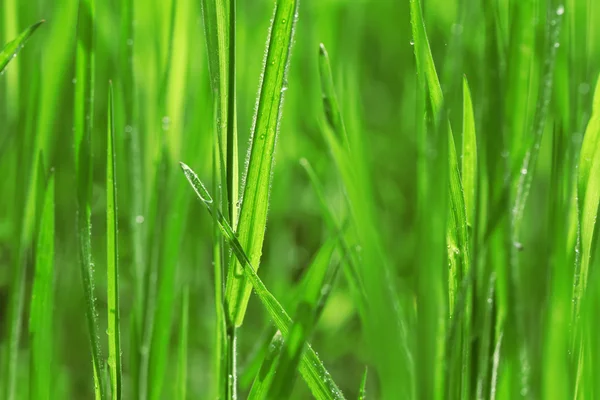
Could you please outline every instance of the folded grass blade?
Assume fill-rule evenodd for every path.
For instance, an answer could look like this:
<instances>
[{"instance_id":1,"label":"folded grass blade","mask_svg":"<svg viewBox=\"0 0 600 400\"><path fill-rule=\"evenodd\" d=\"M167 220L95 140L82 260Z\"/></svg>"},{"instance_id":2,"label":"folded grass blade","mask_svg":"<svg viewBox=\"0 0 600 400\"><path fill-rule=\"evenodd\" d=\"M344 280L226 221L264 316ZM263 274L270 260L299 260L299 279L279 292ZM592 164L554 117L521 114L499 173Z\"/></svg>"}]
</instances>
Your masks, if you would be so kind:
<instances>
[{"instance_id":1,"label":"folded grass blade","mask_svg":"<svg viewBox=\"0 0 600 400\"><path fill-rule=\"evenodd\" d=\"M106 191L107 245L107 275L108 323L108 331L109 353L108 364L110 371L112 398L116 400L121 399L122 372L121 363L120 330L119 285L118 246L118 232L117 191L115 144L114 107L112 81L109 86L108 113Z\"/></svg>"},{"instance_id":2,"label":"folded grass blade","mask_svg":"<svg viewBox=\"0 0 600 400\"><path fill-rule=\"evenodd\" d=\"M262 283L237 237L221 212L217 209L217 220L225 239L231 247L234 254L242 266L243 270L265 308L284 338L288 338L292 324L292 320L277 300ZM343 395L310 345L309 344L303 354L299 368L300 372L306 381L314 396L320 399L343 399ZM188 181L197 195L209 212L213 213L212 198L195 173L185 164L181 163L182 169Z\"/></svg>"},{"instance_id":3,"label":"folded grass blade","mask_svg":"<svg viewBox=\"0 0 600 400\"><path fill-rule=\"evenodd\" d=\"M29 331L31 347L30 370L30 399L50 399L52 391L53 327L54 291L54 244L55 228L54 199L55 193L54 176L51 176L47 186L41 220L36 249L35 271L30 309L30 318Z\"/></svg>"},{"instance_id":4,"label":"folded grass blade","mask_svg":"<svg viewBox=\"0 0 600 400\"><path fill-rule=\"evenodd\" d=\"M252 141L245 178L241 209L236 233L243 248L247 250L251 265L259 267L266 225L273 161L283 101L284 92L287 88L286 77L293 40L298 0L278 0L275 6L275 14L272 22L264 67L264 73L259 92L252 135ZM252 287L247 281L239 262L232 258L228 271L226 297L230 316L237 326L242 324Z\"/></svg>"},{"instance_id":5,"label":"folded grass blade","mask_svg":"<svg viewBox=\"0 0 600 400\"><path fill-rule=\"evenodd\" d=\"M42 20L32 25L24 31L15 39L5 45L0 52L0 73L2 73L12 59L15 58L18 53L23 47L29 38L45 20Z\"/></svg>"}]
</instances>

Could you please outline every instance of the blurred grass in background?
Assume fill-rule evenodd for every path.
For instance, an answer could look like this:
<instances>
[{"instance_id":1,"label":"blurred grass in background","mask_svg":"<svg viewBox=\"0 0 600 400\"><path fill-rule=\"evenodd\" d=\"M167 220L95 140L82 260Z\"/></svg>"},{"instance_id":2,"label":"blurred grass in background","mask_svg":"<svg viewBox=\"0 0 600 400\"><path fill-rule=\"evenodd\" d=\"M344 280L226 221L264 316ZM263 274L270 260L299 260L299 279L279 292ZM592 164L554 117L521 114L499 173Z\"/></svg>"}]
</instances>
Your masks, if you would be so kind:
<instances>
[{"instance_id":1,"label":"blurred grass in background","mask_svg":"<svg viewBox=\"0 0 600 400\"><path fill-rule=\"evenodd\" d=\"M299 9L278 137L259 276L292 318L300 314L308 267L331 237L343 236L333 261L344 269L329 286L324 309L309 341L346 397L357 398L366 365L370 367L365 390L369 398L595 398L600 396L600 343L595 327L600 305L595 217L598 209L600 105L591 106L600 66L600 6L591 0L425 0L301 0ZM102 363L108 354L107 240L106 189L109 79L113 81L118 224L119 293L123 398L216 398L223 382L215 366L215 307L213 219L195 198L178 165L183 160L207 183L221 183L214 173L215 107L200 0L126 0L98 1L56 0L34 1L0 0L0 44L8 43L34 22L46 20L0 76L0 301L2 398L39 398L45 385L47 398L93 399L94 386L84 292L81 283L77 210L82 206L77 119L91 116L91 244ZM236 1L236 99L240 173L244 173L258 87L274 1ZM237 393L245 398L268 350L282 348L268 313L253 295L242 326L237 329ZM76 53L91 55L85 45L76 50L86 23L95 24L93 84L81 97L94 109L82 112L74 94L82 79L76 67ZM344 137L323 111L319 44L327 46L338 105L344 118ZM305 168L310 163L332 215L328 215ZM465 139L476 142L475 164L464 163ZM291 397L309 398L309 387L296 378ZM52 320L43 319L34 292L45 299ZM33 284L38 275L51 284L50 294ZM422 36L417 10L422 10L427 37ZM473 116L462 96L470 88ZM425 47L430 45L435 68L431 70ZM54 253L54 267L39 256ZM431 82L437 69L441 91ZM54 223L54 248L47 242ZM452 218L462 203L462 220ZM31 366L46 360L52 368ZM52 351L32 355L36 348ZM47 214L54 206L55 222ZM52 379L33 381L50 373Z\"/></svg>"}]
</instances>

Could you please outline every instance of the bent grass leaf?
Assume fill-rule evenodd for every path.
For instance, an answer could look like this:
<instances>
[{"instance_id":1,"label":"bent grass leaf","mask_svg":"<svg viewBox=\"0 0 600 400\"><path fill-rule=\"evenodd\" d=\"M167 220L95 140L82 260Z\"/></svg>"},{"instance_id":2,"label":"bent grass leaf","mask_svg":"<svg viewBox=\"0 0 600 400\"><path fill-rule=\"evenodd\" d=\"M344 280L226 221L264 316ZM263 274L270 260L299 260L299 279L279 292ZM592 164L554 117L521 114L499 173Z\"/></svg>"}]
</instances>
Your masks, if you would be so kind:
<instances>
[{"instance_id":1,"label":"bent grass leaf","mask_svg":"<svg viewBox=\"0 0 600 400\"><path fill-rule=\"evenodd\" d=\"M263 72L264 76L260 86L254 124L252 131L252 143L250 149L238 226L236 232L243 249L247 250L251 265L259 267L266 225L273 161L285 89L287 89L286 78L295 27L298 0L278 0L275 7L275 14L271 27ZM232 257L228 270L226 296L230 317L239 327L242 323L252 287L247 281L247 276L242 272L243 267Z\"/></svg>"},{"instance_id":2,"label":"bent grass leaf","mask_svg":"<svg viewBox=\"0 0 600 400\"><path fill-rule=\"evenodd\" d=\"M276 372L280 354L284 341L280 331L277 331L269 344L266 355L264 357L259 370L255 377L253 384L248 397L249 400L257 400L265 398L268 392Z\"/></svg>"},{"instance_id":3,"label":"bent grass leaf","mask_svg":"<svg viewBox=\"0 0 600 400\"><path fill-rule=\"evenodd\" d=\"M5 45L0 52L0 73L2 73L13 58L15 58L18 52L22 49L24 45L30 37L46 20L42 20L32 25L21 33L18 37Z\"/></svg>"},{"instance_id":4,"label":"bent grass leaf","mask_svg":"<svg viewBox=\"0 0 600 400\"><path fill-rule=\"evenodd\" d=\"M225 239L231 247L234 254L240 263L246 276L252 285L256 294L284 338L288 338L293 322L276 298L270 293L258 276L235 233L221 212L217 208L216 213L217 221ZM319 399L343 399L344 397L341 391L335 383L311 346L307 345L300 362L299 370L315 397ZM185 164L181 163L182 170L193 189L208 211L213 214L212 198L194 171Z\"/></svg>"}]
</instances>

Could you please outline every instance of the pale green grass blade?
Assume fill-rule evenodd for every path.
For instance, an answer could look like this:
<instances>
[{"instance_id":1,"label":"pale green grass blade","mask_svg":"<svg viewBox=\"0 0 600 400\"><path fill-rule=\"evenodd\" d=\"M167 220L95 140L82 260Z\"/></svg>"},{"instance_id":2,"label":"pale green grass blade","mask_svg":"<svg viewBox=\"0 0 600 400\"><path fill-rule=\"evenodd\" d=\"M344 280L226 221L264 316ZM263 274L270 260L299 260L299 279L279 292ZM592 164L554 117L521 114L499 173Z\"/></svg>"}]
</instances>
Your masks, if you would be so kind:
<instances>
[{"instance_id":1,"label":"pale green grass blade","mask_svg":"<svg viewBox=\"0 0 600 400\"><path fill-rule=\"evenodd\" d=\"M95 50L95 0L80 0L78 8L76 65L75 106L74 114L75 122L75 161L77 165L77 230L79 246L80 267L86 305L86 315L92 360L95 395L96 400L105 398L105 386L103 382L103 376L104 364L101 357L94 290L94 275L91 244L91 218L92 174L92 150L91 145L94 115Z\"/></svg>"},{"instance_id":2,"label":"pale green grass blade","mask_svg":"<svg viewBox=\"0 0 600 400\"><path fill-rule=\"evenodd\" d=\"M469 85L466 76L463 78L463 127L462 150L462 157L461 174L464 193L465 205L468 225L474 230L475 226L474 224L477 198L476 194L477 176L477 145L473 107Z\"/></svg>"},{"instance_id":3,"label":"pale green grass blade","mask_svg":"<svg viewBox=\"0 0 600 400\"><path fill-rule=\"evenodd\" d=\"M20 34L18 37L4 45L4 46L0 52L0 74L3 72L11 60L16 57L16 56L30 37L45 20L42 20L32 25Z\"/></svg>"},{"instance_id":4,"label":"pale green grass blade","mask_svg":"<svg viewBox=\"0 0 600 400\"><path fill-rule=\"evenodd\" d=\"M268 290L259 278L235 233L222 214L218 212L217 216L221 230L235 255L242 264L243 271L247 276L260 300L284 338L288 338L292 324L292 320L277 300ZM302 357L299 369L301 373L315 397L319 399L342 399L343 395L310 345L308 345ZM209 212L213 212L212 204L213 200L195 173L187 165L180 163L187 179L194 190Z\"/></svg>"},{"instance_id":5,"label":"pale green grass blade","mask_svg":"<svg viewBox=\"0 0 600 400\"><path fill-rule=\"evenodd\" d=\"M178 370L176 390L176 398L182 400L186 400L187 396L188 363L188 356L189 346L188 342L189 322L189 285L185 285L183 291L181 311L178 358Z\"/></svg>"},{"instance_id":6,"label":"pale green grass blade","mask_svg":"<svg viewBox=\"0 0 600 400\"><path fill-rule=\"evenodd\" d=\"M258 400L266 398L270 387L276 373L280 354L284 341L280 331L277 331L269 344L268 348L261 365L252 385L248 398L250 400Z\"/></svg>"},{"instance_id":7,"label":"pale green grass blade","mask_svg":"<svg viewBox=\"0 0 600 400\"><path fill-rule=\"evenodd\" d=\"M585 358L586 353L591 350L585 347L583 338L582 305L586 298L586 292L594 248L597 241L596 224L600 202L600 78L595 91L591 117L587 126L580 154L577 181L577 190L578 194L581 256L578 276L575 282L573 297L573 323L575 328L572 352L578 353L575 398L580 398L584 395L578 391L581 387L583 378L592 367Z\"/></svg>"},{"instance_id":8,"label":"pale green grass blade","mask_svg":"<svg viewBox=\"0 0 600 400\"><path fill-rule=\"evenodd\" d=\"M275 7L275 13L268 42L263 77L259 91L254 124L252 131L252 141L245 178L241 209L236 233L243 248L247 250L252 265L259 267L266 225L273 161L282 108L284 92L287 88L286 76L292 47L298 0L278 0ZM247 282L239 263L233 257L228 270L226 297L231 318L237 326L242 324L246 308L251 292L251 285Z\"/></svg>"},{"instance_id":9,"label":"pale green grass blade","mask_svg":"<svg viewBox=\"0 0 600 400\"><path fill-rule=\"evenodd\" d=\"M54 274L55 200L55 191L54 176L52 175L47 185L36 249L35 271L30 312L29 334L31 347L30 368L30 399L51 399L52 382L53 346Z\"/></svg>"},{"instance_id":10,"label":"pale green grass blade","mask_svg":"<svg viewBox=\"0 0 600 400\"><path fill-rule=\"evenodd\" d=\"M337 238L328 241L323 245L315 257L307 273L310 277L303 288L302 298L298 305L292 326L281 351L277 368L268 397L274 399L289 398L292 389L297 367L306 342L313 330L317 319L319 302L326 279L328 269L334 250L337 245Z\"/></svg>"},{"instance_id":11,"label":"pale green grass blade","mask_svg":"<svg viewBox=\"0 0 600 400\"><path fill-rule=\"evenodd\" d=\"M107 275L108 323L108 333L109 353L108 364L110 371L112 399L120 399L122 394L122 368L121 361L120 328L119 285L118 215L116 162L115 147L115 139L113 87L110 81L109 88L108 111L107 151L106 192L107 205L106 209L107 229Z\"/></svg>"},{"instance_id":12,"label":"pale green grass blade","mask_svg":"<svg viewBox=\"0 0 600 400\"><path fill-rule=\"evenodd\" d=\"M367 398L367 392L366 388L367 382L368 373L368 369L366 366L365 369L362 380L361 379L361 384L359 388L358 400L366 400Z\"/></svg>"}]
</instances>

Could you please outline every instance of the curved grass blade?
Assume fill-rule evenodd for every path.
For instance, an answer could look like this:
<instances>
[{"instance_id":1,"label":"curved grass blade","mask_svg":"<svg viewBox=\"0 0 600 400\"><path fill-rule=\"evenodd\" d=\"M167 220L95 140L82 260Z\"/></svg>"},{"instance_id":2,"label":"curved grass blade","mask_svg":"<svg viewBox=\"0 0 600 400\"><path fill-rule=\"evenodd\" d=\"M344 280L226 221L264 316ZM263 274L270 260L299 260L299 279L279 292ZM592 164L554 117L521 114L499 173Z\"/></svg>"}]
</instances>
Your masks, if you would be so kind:
<instances>
[{"instance_id":1,"label":"curved grass blade","mask_svg":"<svg viewBox=\"0 0 600 400\"><path fill-rule=\"evenodd\" d=\"M321 85L323 98L323 102L326 119L332 130L342 137L340 138L344 146L349 147L348 139L345 126L340 111L333 81L333 77L330 64L330 60L326 49L323 43L321 43L319 49L320 54L319 61L319 71L321 78Z\"/></svg>"},{"instance_id":2,"label":"curved grass blade","mask_svg":"<svg viewBox=\"0 0 600 400\"><path fill-rule=\"evenodd\" d=\"M298 0L278 0L275 7L275 14L271 27L264 67L264 78L261 82L252 132L252 140L246 173L241 209L236 233L243 248L247 250L252 265L259 267L266 225L274 152L282 109L284 92L287 88L286 78L295 27ZM238 327L242 323L251 291L251 287L239 262L232 258L228 271L226 294L229 315Z\"/></svg>"},{"instance_id":3,"label":"curved grass blade","mask_svg":"<svg viewBox=\"0 0 600 400\"><path fill-rule=\"evenodd\" d=\"M217 218L221 231L236 257L243 267L243 271L252 285L255 292L284 338L289 337L292 320L274 296L268 290L258 276L236 235L221 212L217 208ZM299 369L301 373L315 397L319 399L344 399L343 395L310 345L307 345L302 357ZM181 162L182 169L188 181L197 195L210 213L213 213L212 198L193 170Z\"/></svg>"},{"instance_id":4,"label":"curved grass blade","mask_svg":"<svg viewBox=\"0 0 600 400\"><path fill-rule=\"evenodd\" d=\"M575 283L573 298L573 320L574 330L573 352L578 354L575 398L579 398L576 390L580 388L585 370L592 368L586 361L586 355L584 349L582 314L582 303L585 297L588 281L589 272L595 244L597 240L596 223L600 201L600 77L597 82L594 97L591 117L588 123L582 145L579 161L577 184L579 215L581 255L578 277Z\"/></svg>"},{"instance_id":5,"label":"curved grass blade","mask_svg":"<svg viewBox=\"0 0 600 400\"><path fill-rule=\"evenodd\" d=\"M116 400L121 398L122 373L121 361L120 330L119 285L118 250L118 232L117 189L115 143L114 109L112 81L109 85L108 114L106 191L107 245L107 271L108 331L109 353L108 364L110 371L112 398Z\"/></svg>"},{"instance_id":6,"label":"curved grass blade","mask_svg":"<svg viewBox=\"0 0 600 400\"><path fill-rule=\"evenodd\" d=\"M275 399L289 398L292 389L296 371L303 349L314 328L318 314L319 302L333 252L337 244L337 239L331 239L322 246L312 263L308 272L310 279L306 281L304 289L303 298L300 302L296 311L294 321L281 352L275 376L268 397Z\"/></svg>"},{"instance_id":7,"label":"curved grass blade","mask_svg":"<svg viewBox=\"0 0 600 400\"><path fill-rule=\"evenodd\" d=\"M276 373L280 354L284 341L280 331L277 331L273 337L268 347L266 355L265 355L259 370L254 380L252 387L248 396L248 400L259 400L265 398L269 390L271 384Z\"/></svg>"},{"instance_id":8,"label":"curved grass blade","mask_svg":"<svg viewBox=\"0 0 600 400\"><path fill-rule=\"evenodd\" d=\"M0 52L0 73L2 73L13 58L15 58L18 53L23 47L29 38L38 28L41 25L46 21L42 20L32 25L21 33L17 38L6 44L4 46Z\"/></svg>"},{"instance_id":9,"label":"curved grass blade","mask_svg":"<svg viewBox=\"0 0 600 400\"><path fill-rule=\"evenodd\" d=\"M91 140L94 116L95 47L95 0L80 0L78 8L77 31L75 106L74 114L75 122L75 161L77 165L77 230L81 273L86 305L86 314L92 359L94 379L95 396L96 400L105 399L104 369L100 349L94 291L94 276L91 245L91 207L92 185L92 167Z\"/></svg>"},{"instance_id":10,"label":"curved grass blade","mask_svg":"<svg viewBox=\"0 0 600 400\"><path fill-rule=\"evenodd\" d=\"M29 331L31 347L30 376L30 398L43 400L51 398L52 381L53 325L54 293L54 240L55 230L54 197L55 193L54 176L52 175L49 180L46 191L37 243L36 253L35 272L30 309L30 316Z\"/></svg>"},{"instance_id":11,"label":"curved grass blade","mask_svg":"<svg viewBox=\"0 0 600 400\"><path fill-rule=\"evenodd\" d=\"M368 373L368 369L366 366L365 369L361 383L359 390L358 400L366 400L367 398L366 391L367 377Z\"/></svg>"}]
</instances>

